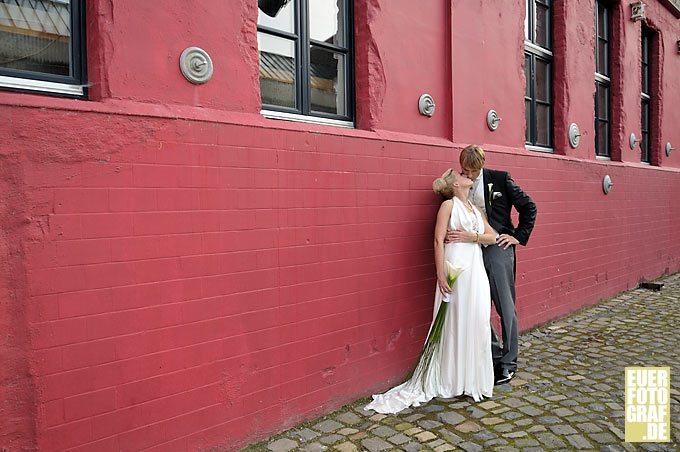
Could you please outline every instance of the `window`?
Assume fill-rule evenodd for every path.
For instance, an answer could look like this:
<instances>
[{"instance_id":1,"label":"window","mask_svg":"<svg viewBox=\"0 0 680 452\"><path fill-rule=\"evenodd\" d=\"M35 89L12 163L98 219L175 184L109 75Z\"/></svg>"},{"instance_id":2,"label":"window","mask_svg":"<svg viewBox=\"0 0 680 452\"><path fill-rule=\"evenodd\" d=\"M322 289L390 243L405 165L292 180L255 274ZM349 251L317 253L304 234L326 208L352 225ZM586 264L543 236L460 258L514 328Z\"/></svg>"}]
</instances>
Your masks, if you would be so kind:
<instances>
[{"instance_id":1,"label":"window","mask_svg":"<svg viewBox=\"0 0 680 452\"><path fill-rule=\"evenodd\" d=\"M312 120L312 122L351 122L353 118L353 68L351 0L258 0L258 43L260 59L259 75L263 113L269 116Z\"/></svg>"},{"instance_id":2,"label":"window","mask_svg":"<svg viewBox=\"0 0 680 452\"><path fill-rule=\"evenodd\" d=\"M611 106L611 79L610 46L611 15L609 9L599 0L595 1L595 28L596 32L595 51L596 70L595 75L595 145L596 155L602 157L611 157Z\"/></svg>"},{"instance_id":3,"label":"window","mask_svg":"<svg viewBox=\"0 0 680 452\"><path fill-rule=\"evenodd\" d=\"M80 96L84 94L83 86L85 79L84 0L0 0L0 86L5 88Z\"/></svg>"},{"instance_id":4,"label":"window","mask_svg":"<svg viewBox=\"0 0 680 452\"><path fill-rule=\"evenodd\" d=\"M525 32L525 74L526 80L525 103L525 119L526 123L525 140L528 148L551 151L553 144L553 136L552 125L553 119L552 102L552 65L553 61L552 44L552 13L550 0L527 0L526 7Z\"/></svg>"},{"instance_id":5,"label":"window","mask_svg":"<svg viewBox=\"0 0 680 452\"><path fill-rule=\"evenodd\" d=\"M652 34L651 30L643 25L642 30L641 69L641 139L640 145L641 149L641 162L651 163L650 154L650 131L651 105L650 54Z\"/></svg>"}]
</instances>

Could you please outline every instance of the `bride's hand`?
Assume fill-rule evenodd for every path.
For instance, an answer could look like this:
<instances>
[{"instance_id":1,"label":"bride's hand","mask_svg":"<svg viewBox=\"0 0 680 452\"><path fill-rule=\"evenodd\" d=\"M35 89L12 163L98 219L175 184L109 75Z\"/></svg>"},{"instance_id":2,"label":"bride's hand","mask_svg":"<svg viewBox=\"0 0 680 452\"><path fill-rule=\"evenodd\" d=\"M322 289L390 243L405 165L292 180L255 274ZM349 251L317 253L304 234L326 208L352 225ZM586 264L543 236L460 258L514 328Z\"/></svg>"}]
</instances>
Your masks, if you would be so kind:
<instances>
[{"instance_id":1,"label":"bride's hand","mask_svg":"<svg viewBox=\"0 0 680 452\"><path fill-rule=\"evenodd\" d=\"M449 286L446 275L439 275L437 278L437 283L440 290L444 295L448 294L452 292L452 288Z\"/></svg>"}]
</instances>

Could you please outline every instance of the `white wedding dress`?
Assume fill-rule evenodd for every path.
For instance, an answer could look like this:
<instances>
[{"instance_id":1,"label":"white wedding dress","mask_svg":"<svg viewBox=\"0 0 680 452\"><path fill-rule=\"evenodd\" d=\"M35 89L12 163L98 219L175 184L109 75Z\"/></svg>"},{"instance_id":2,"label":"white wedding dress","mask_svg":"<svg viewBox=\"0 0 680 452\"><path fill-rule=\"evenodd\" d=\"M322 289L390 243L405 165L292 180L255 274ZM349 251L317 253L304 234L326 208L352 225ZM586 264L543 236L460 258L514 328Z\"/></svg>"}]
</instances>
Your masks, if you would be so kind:
<instances>
[{"instance_id":1,"label":"white wedding dress","mask_svg":"<svg viewBox=\"0 0 680 452\"><path fill-rule=\"evenodd\" d=\"M421 405L436 397L452 398L465 393L476 401L492 396L494 377L491 350L490 309L491 305L489 285L483 262L481 245L473 243L451 243L444 246L445 260L465 268L454 285L445 319L439 356L434 357L429 367L425 372L425 384L416 376L383 394L373 396L373 401L363 409L386 414L399 412L408 407ZM462 201L454 197L449 229L455 229L483 233L484 225L480 211L475 208L473 214L467 211ZM436 287L433 321L444 298Z\"/></svg>"}]
</instances>

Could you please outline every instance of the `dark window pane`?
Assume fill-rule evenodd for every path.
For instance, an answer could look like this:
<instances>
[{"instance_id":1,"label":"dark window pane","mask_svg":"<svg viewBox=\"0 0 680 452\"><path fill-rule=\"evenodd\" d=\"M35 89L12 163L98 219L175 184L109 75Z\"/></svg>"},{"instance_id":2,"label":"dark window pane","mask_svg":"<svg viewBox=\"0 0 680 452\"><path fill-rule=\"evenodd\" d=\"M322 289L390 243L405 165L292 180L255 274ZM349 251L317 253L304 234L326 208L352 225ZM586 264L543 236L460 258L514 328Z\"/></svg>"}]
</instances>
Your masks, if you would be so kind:
<instances>
[{"instance_id":1,"label":"dark window pane","mask_svg":"<svg viewBox=\"0 0 680 452\"><path fill-rule=\"evenodd\" d=\"M644 93L649 94L649 42L650 44L649 36L647 30L643 27L642 36L642 53L641 70L642 68L641 77L641 91Z\"/></svg>"},{"instance_id":2,"label":"dark window pane","mask_svg":"<svg viewBox=\"0 0 680 452\"><path fill-rule=\"evenodd\" d=\"M532 28L532 11L531 7L532 3L531 1L526 1L525 20L524 24L525 26L525 40L529 41L533 41Z\"/></svg>"},{"instance_id":3,"label":"dark window pane","mask_svg":"<svg viewBox=\"0 0 680 452\"><path fill-rule=\"evenodd\" d=\"M310 76L311 94L311 110L319 112L330 113L340 115L346 115L347 111L345 87L345 59L344 55L326 50L318 47L312 46L310 50L311 70Z\"/></svg>"},{"instance_id":4,"label":"dark window pane","mask_svg":"<svg viewBox=\"0 0 680 452\"><path fill-rule=\"evenodd\" d=\"M525 140L527 143L531 143L531 107L532 103L531 100L525 100Z\"/></svg>"},{"instance_id":5,"label":"dark window pane","mask_svg":"<svg viewBox=\"0 0 680 452\"><path fill-rule=\"evenodd\" d=\"M608 21L608 12L605 6L601 2L597 2L597 35L602 38L607 39L609 38Z\"/></svg>"},{"instance_id":6,"label":"dark window pane","mask_svg":"<svg viewBox=\"0 0 680 452\"><path fill-rule=\"evenodd\" d=\"M539 145L549 147L550 145L550 127L551 123L550 112L550 106L548 105L536 104L536 130L537 134L536 139L536 144Z\"/></svg>"},{"instance_id":7,"label":"dark window pane","mask_svg":"<svg viewBox=\"0 0 680 452\"><path fill-rule=\"evenodd\" d=\"M524 62L525 78L525 95L529 98L531 95L531 85L532 81L531 76L531 57L525 54Z\"/></svg>"},{"instance_id":8,"label":"dark window pane","mask_svg":"<svg viewBox=\"0 0 680 452\"><path fill-rule=\"evenodd\" d=\"M343 13L346 8L345 0L311 0L309 3L309 21L310 39L330 43L341 47L345 47L344 26L344 17Z\"/></svg>"},{"instance_id":9,"label":"dark window pane","mask_svg":"<svg viewBox=\"0 0 680 452\"><path fill-rule=\"evenodd\" d=\"M596 149L597 155L602 156L609 156L609 123L602 121L597 121L596 144Z\"/></svg>"},{"instance_id":10,"label":"dark window pane","mask_svg":"<svg viewBox=\"0 0 680 452\"><path fill-rule=\"evenodd\" d=\"M650 162L649 143L650 115L650 103L646 100L641 101L641 110L642 114L641 123L641 140L640 144L641 152L641 161L646 162Z\"/></svg>"},{"instance_id":11,"label":"dark window pane","mask_svg":"<svg viewBox=\"0 0 680 452\"><path fill-rule=\"evenodd\" d=\"M596 114L597 118L606 120L609 119L609 87L598 83L596 85Z\"/></svg>"},{"instance_id":12,"label":"dark window pane","mask_svg":"<svg viewBox=\"0 0 680 452\"><path fill-rule=\"evenodd\" d=\"M597 72L605 76L609 76L609 70L608 43L600 39L597 40L598 47L597 56L598 54L597 63Z\"/></svg>"},{"instance_id":13,"label":"dark window pane","mask_svg":"<svg viewBox=\"0 0 680 452\"><path fill-rule=\"evenodd\" d=\"M641 128L641 141L640 145L641 149L641 161L645 162L649 162L649 140L650 118L650 106L648 101L643 100L641 106L642 115Z\"/></svg>"},{"instance_id":14,"label":"dark window pane","mask_svg":"<svg viewBox=\"0 0 680 452\"><path fill-rule=\"evenodd\" d=\"M273 36L259 32L258 37L258 44L260 51L260 66L259 70L262 104L296 108L295 70L296 66L295 57L295 45L293 41Z\"/></svg>"},{"instance_id":15,"label":"dark window pane","mask_svg":"<svg viewBox=\"0 0 680 452\"><path fill-rule=\"evenodd\" d=\"M549 31L550 29L550 9L540 3L536 3L536 38L535 43L540 46L549 49L551 48Z\"/></svg>"},{"instance_id":16,"label":"dark window pane","mask_svg":"<svg viewBox=\"0 0 680 452\"><path fill-rule=\"evenodd\" d=\"M71 9L70 2L41 1L18 1L0 0L0 67L4 68L67 76L72 76L74 71L71 65Z\"/></svg>"},{"instance_id":17,"label":"dark window pane","mask_svg":"<svg viewBox=\"0 0 680 452\"><path fill-rule=\"evenodd\" d=\"M643 101L642 104L642 117L641 126L643 131L648 131L649 129L649 124L650 116L649 112L650 108L649 109L649 104L647 101Z\"/></svg>"},{"instance_id":18,"label":"dark window pane","mask_svg":"<svg viewBox=\"0 0 680 452\"><path fill-rule=\"evenodd\" d=\"M295 2L291 0L258 0L258 25L262 25L271 28L291 33L295 33Z\"/></svg>"},{"instance_id":19,"label":"dark window pane","mask_svg":"<svg viewBox=\"0 0 680 452\"><path fill-rule=\"evenodd\" d=\"M535 92L536 99L541 101L550 102L551 92L550 94L551 85L550 63L544 61L537 58L535 62L536 91Z\"/></svg>"}]
</instances>

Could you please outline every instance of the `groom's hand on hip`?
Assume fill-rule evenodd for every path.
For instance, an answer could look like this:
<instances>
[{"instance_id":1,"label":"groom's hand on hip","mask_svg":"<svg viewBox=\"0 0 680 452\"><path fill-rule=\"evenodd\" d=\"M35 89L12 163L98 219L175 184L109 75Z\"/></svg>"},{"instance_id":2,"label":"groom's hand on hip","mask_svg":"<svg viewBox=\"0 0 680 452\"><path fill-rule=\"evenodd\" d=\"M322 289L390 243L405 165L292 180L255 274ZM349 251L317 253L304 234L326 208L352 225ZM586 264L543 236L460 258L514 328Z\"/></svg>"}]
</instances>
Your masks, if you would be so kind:
<instances>
[{"instance_id":1,"label":"groom's hand on hip","mask_svg":"<svg viewBox=\"0 0 680 452\"><path fill-rule=\"evenodd\" d=\"M469 241L469 237L467 236L468 232L461 230L448 230L445 237L444 243L461 243Z\"/></svg>"},{"instance_id":2,"label":"groom's hand on hip","mask_svg":"<svg viewBox=\"0 0 680 452\"><path fill-rule=\"evenodd\" d=\"M503 249L506 249L511 246L519 244L519 241L514 237L508 234L500 234L496 241L498 246L503 247Z\"/></svg>"}]
</instances>

